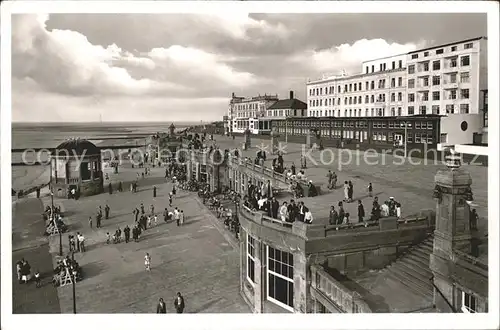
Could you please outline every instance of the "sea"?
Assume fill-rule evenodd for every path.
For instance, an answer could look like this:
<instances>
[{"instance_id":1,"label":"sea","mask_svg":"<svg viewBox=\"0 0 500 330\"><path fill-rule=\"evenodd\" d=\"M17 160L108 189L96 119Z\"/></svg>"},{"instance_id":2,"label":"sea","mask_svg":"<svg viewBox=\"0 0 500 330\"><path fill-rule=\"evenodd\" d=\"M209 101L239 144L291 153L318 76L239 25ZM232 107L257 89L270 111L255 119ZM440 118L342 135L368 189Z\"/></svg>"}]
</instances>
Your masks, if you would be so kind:
<instances>
[{"instance_id":1,"label":"sea","mask_svg":"<svg viewBox=\"0 0 500 330\"><path fill-rule=\"evenodd\" d=\"M117 138L131 136L144 136L160 132L168 132L171 123L175 126L175 130L178 131L190 126L200 125L200 122L120 122L65 123L59 122L57 123L12 123L12 148L17 149L40 148L54 148L64 141L71 138L81 138L90 140L97 145L107 139ZM33 165L31 166L12 166L12 187L14 190L25 189L48 182L49 178L49 170L47 166ZM13 152L11 163L18 163L22 161L22 153L17 152Z\"/></svg>"}]
</instances>

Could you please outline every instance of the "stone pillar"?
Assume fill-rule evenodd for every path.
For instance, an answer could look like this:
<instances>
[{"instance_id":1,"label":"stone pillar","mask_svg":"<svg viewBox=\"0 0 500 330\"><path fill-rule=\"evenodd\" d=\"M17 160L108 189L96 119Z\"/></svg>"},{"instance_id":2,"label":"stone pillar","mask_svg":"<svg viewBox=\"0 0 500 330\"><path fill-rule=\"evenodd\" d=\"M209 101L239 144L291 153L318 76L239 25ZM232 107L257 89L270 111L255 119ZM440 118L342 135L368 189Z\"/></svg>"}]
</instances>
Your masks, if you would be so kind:
<instances>
[{"instance_id":1,"label":"stone pillar","mask_svg":"<svg viewBox=\"0 0 500 330\"><path fill-rule=\"evenodd\" d=\"M265 287L263 279L265 278L265 261L263 262L265 255L262 242L255 240L255 273L254 280L255 284L254 289L254 313L263 313L263 303L266 298L266 294Z\"/></svg>"},{"instance_id":2,"label":"stone pillar","mask_svg":"<svg viewBox=\"0 0 500 330\"><path fill-rule=\"evenodd\" d=\"M312 148L312 143L311 134L311 130L307 130L306 135L306 145L308 148Z\"/></svg>"},{"instance_id":3,"label":"stone pillar","mask_svg":"<svg viewBox=\"0 0 500 330\"><path fill-rule=\"evenodd\" d=\"M294 313L307 313L306 304L306 300L308 295L309 295L308 291L306 278L307 268L308 267L306 258L305 253L301 251L296 251L298 252L293 253L294 267L294 295L293 299L294 303Z\"/></svg>"},{"instance_id":4,"label":"stone pillar","mask_svg":"<svg viewBox=\"0 0 500 330\"><path fill-rule=\"evenodd\" d=\"M245 150L249 150L251 147L251 133L249 129L246 129L244 133L244 146Z\"/></svg>"},{"instance_id":5,"label":"stone pillar","mask_svg":"<svg viewBox=\"0 0 500 330\"><path fill-rule=\"evenodd\" d=\"M271 134L271 154L273 155L277 155L279 152L279 143L280 145L279 138L280 134L276 131L278 130L272 130L270 134Z\"/></svg>"},{"instance_id":6,"label":"stone pillar","mask_svg":"<svg viewBox=\"0 0 500 330\"><path fill-rule=\"evenodd\" d=\"M91 180L95 180L94 179L95 165L93 161L90 161L89 165L90 163L91 173Z\"/></svg>"},{"instance_id":7,"label":"stone pillar","mask_svg":"<svg viewBox=\"0 0 500 330\"><path fill-rule=\"evenodd\" d=\"M436 201L436 225L434 235L433 253L430 256L430 268L434 276L434 284L442 294L440 294L434 287L434 298L436 309L440 312L453 312L448 304L456 306L454 295L455 288L450 268L454 262L454 250L459 249L463 251L470 252L471 244L471 237L468 210L466 206L466 200L472 200L472 193L470 189L472 181L469 173L460 167L460 161L458 156L453 155L447 158L448 170L439 170L435 176L435 182L434 197Z\"/></svg>"},{"instance_id":8,"label":"stone pillar","mask_svg":"<svg viewBox=\"0 0 500 330\"><path fill-rule=\"evenodd\" d=\"M187 174L186 172L187 179L188 181L192 179L192 166L193 166L191 161L188 161L187 164Z\"/></svg>"}]
</instances>

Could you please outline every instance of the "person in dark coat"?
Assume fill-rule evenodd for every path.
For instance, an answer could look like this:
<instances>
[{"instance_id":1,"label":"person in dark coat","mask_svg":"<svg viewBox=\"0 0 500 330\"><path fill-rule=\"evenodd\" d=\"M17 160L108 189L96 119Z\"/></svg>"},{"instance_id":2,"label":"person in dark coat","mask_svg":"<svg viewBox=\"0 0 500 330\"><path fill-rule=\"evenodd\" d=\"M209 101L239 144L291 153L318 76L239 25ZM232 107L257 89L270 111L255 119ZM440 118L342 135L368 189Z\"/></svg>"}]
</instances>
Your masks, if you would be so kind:
<instances>
[{"instance_id":1,"label":"person in dark coat","mask_svg":"<svg viewBox=\"0 0 500 330\"><path fill-rule=\"evenodd\" d=\"M348 201L351 202L353 201L353 186L352 181L349 181L348 184Z\"/></svg>"},{"instance_id":2,"label":"person in dark coat","mask_svg":"<svg viewBox=\"0 0 500 330\"><path fill-rule=\"evenodd\" d=\"M128 243L130 238L130 229L128 225L127 224L123 231L124 233L125 238L125 242Z\"/></svg>"},{"instance_id":3,"label":"person in dark coat","mask_svg":"<svg viewBox=\"0 0 500 330\"><path fill-rule=\"evenodd\" d=\"M112 186L111 181L108 185L108 188L109 194L112 194Z\"/></svg>"},{"instance_id":4,"label":"person in dark coat","mask_svg":"<svg viewBox=\"0 0 500 330\"><path fill-rule=\"evenodd\" d=\"M332 205L330 210L329 217L329 224L332 225L336 225L337 223L338 215L337 211L336 211L334 206Z\"/></svg>"},{"instance_id":5,"label":"person in dark coat","mask_svg":"<svg viewBox=\"0 0 500 330\"><path fill-rule=\"evenodd\" d=\"M339 225L343 223L345 215L345 212L343 207L343 203L341 202L339 202L339 208L337 220L337 225Z\"/></svg>"},{"instance_id":6,"label":"person in dark coat","mask_svg":"<svg viewBox=\"0 0 500 330\"><path fill-rule=\"evenodd\" d=\"M105 219L109 219L110 208L108 204L107 203L104 210L105 214Z\"/></svg>"},{"instance_id":7,"label":"person in dark coat","mask_svg":"<svg viewBox=\"0 0 500 330\"><path fill-rule=\"evenodd\" d=\"M116 189L120 192L124 191L123 190L123 186L121 180L118 185L118 189Z\"/></svg>"},{"instance_id":8,"label":"person in dark coat","mask_svg":"<svg viewBox=\"0 0 500 330\"><path fill-rule=\"evenodd\" d=\"M157 313L166 313L166 304L164 302L163 298L161 298L160 297L159 302L157 306Z\"/></svg>"},{"instance_id":9,"label":"person in dark coat","mask_svg":"<svg viewBox=\"0 0 500 330\"><path fill-rule=\"evenodd\" d=\"M361 200L359 200L358 203L358 222L360 222L360 223L364 221L365 213L364 207Z\"/></svg>"},{"instance_id":10,"label":"person in dark coat","mask_svg":"<svg viewBox=\"0 0 500 330\"><path fill-rule=\"evenodd\" d=\"M137 242L137 226L134 226L132 230L132 236L134 241Z\"/></svg>"},{"instance_id":11,"label":"person in dark coat","mask_svg":"<svg viewBox=\"0 0 500 330\"><path fill-rule=\"evenodd\" d=\"M277 201L275 197L273 197L271 203L271 208L272 218L278 219L279 206L279 202Z\"/></svg>"},{"instance_id":12,"label":"person in dark coat","mask_svg":"<svg viewBox=\"0 0 500 330\"><path fill-rule=\"evenodd\" d=\"M141 212L141 214L145 214L145 209L143 203L142 202L140 206Z\"/></svg>"},{"instance_id":13,"label":"person in dark coat","mask_svg":"<svg viewBox=\"0 0 500 330\"><path fill-rule=\"evenodd\" d=\"M287 220L289 221L287 222L292 222L296 221L297 213L298 210L294 200L292 199L290 202L290 203L287 208L288 208L288 212L289 216Z\"/></svg>"},{"instance_id":14,"label":"person in dark coat","mask_svg":"<svg viewBox=\"0 0 500 330\"><path fill-rule=\"evenodd\" d=\"M176 310L177 313L183 313L183 311L185 307L184 299L179 291L177 294L177 296L174 301L174 306Z\"/></svg>"},{"instance_id":15,"label":"person in dark coat","mask_svg":"<svg viewBox=\"0 0 500 330\"><path fill-rule=\"evenodd\" d=\"M157 194L157 189L155 185L153 188L153 198L156 198Z\"/></svg>"}]
</instances>

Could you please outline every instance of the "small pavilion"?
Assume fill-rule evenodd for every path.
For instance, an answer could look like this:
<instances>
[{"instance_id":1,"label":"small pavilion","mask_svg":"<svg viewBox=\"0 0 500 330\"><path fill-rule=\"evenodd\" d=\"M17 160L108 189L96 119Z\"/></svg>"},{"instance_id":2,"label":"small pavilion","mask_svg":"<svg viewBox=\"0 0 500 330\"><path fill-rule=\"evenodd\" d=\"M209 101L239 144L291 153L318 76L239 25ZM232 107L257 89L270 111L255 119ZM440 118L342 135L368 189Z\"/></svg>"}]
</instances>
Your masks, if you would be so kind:
<instances>
[{"instance_id":1,"label":"small pavilion","mask_svg":"<svg viewBox=\"0 0 500 330\"><path fill-rule=\"evenodd\" d=\"M54 195L63 198L69 198L71 190L75 189L78 196L86 196L95 195L103 192L103 181L101 152L100 148L95 145L90 141L82 139L70 139L57 146L51 155L51 182Z\"/></svg>"}]
</instances>

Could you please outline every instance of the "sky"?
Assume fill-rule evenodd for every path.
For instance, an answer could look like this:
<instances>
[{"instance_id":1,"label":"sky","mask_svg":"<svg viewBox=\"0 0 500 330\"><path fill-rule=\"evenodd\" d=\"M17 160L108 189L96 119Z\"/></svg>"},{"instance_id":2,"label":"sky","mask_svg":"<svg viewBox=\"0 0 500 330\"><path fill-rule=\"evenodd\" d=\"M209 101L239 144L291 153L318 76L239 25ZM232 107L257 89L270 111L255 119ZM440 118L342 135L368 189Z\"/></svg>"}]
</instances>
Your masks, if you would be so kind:
<instances>
[{"instance_id":1,"label":"sky","mask_svg":"<svg viewBox=\"0 0 500 330\"><path fill-rule=\"evenodd\" d=\"M306 79L318 79L324 74L337 74L344 70L350 74L360 73L362 61L403 53L425 47L481 36L487 36L486 14L230 14L86 14L12 15L12 121L64 122L115 121L218 121L227 113L228 103L232 93L246 97L267 94L278 94L280 98L287 98L291 89L296 97L305 101Z\"/></svg>"}]
</instances>

